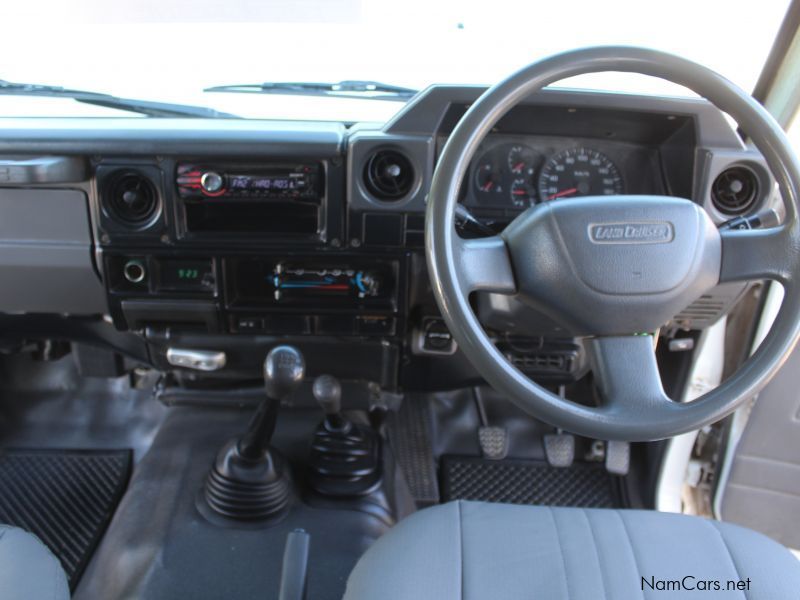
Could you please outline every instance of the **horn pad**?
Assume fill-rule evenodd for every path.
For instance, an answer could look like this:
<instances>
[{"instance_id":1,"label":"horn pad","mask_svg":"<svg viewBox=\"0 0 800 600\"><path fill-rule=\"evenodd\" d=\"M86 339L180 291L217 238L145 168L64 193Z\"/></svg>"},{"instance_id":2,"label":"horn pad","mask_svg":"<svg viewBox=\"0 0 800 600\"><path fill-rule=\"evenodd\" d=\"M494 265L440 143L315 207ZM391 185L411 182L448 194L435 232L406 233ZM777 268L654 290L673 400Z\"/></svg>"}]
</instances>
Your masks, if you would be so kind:
<instances>
[{"instance_id":1,"label":"horn pad","mask_svg":"<svg viewBox=\"0 0 800 600\"><path fill-rule=\"evenodd\" d=\"M600 196L547 202L536 206L522 214L502 234L509 248L522 301L548 314L577 335L610 335L654 331L718 283L721 259L721 243L719 233L708 215L699 205L684 199L656 196Z\"/></svg>"}]
</instances>

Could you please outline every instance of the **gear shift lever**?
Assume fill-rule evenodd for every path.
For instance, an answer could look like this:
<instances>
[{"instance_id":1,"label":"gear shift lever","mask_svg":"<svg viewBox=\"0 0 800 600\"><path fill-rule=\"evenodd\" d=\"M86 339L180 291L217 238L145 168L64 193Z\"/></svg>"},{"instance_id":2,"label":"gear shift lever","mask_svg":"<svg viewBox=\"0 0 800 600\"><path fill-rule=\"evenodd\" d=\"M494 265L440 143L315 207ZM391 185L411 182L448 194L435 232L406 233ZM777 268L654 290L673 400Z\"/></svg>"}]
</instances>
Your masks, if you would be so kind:
<instances>
[{"instance_id":1,"label":"gear shift lever","mask_svg":"<svg viewBox=\"0 0 800 600\"><path fill-rule=\"evenodd\" d=\"M280 403L300 386L305 373L305 364L301 352L290 346L277 346L270 351L264 362L264 374L266 397L259 406L243 436L230 441L222 448L206 481L205 498L209 506L216 512L228 518L239 520L264 520L279 517L289 505L290 483L281 457L270 445L275 426Z\"/></svg>"},{"instance_id":2,"label":"gear shift lever","mask_svg":"<svg viewBox=\"0 0 800 600\"><path fill-rule=\"evenodd\" d=\"M290 395L302 382L305 371L305 360L298 350L290 346L278 346L270 351L264 362L263 371L266 395L266 399L261 402L246 432L239 441L238 446L239 453L244 457L255 460L267 449L273 435L278 411L281 401Z\"/></svg>"},{"instance_id":3,"label":"gear shift lever","mask_svg":"<svg viewBox=\"0 0 800 600\"><path fill-rule=\"evenodd\" d=\"M380 482L381 475L379 438L371 428L351 421L341 414L341 402L342 392L340 383L334 376L322 375L315 380L312 387L313 395L325 413L324 421L320 424L315 433L309 460L309 483L316 492L324 496L333 497L355 497L367 495L375 489Z\"/></svg>"}]
</instances>

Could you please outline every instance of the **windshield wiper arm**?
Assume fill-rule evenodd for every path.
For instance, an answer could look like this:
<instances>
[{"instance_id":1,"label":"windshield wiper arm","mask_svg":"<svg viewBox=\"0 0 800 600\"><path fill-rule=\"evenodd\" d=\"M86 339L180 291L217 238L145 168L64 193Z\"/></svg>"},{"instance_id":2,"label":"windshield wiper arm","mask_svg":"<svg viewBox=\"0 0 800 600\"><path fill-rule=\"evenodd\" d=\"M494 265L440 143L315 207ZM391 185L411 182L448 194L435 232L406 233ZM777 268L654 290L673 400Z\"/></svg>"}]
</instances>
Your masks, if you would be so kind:
<instances>
[{"instance_id":1,"label":"windshield wiper arm","mask_svg":"<svg viewBox=\"0 0 800 600\"><path fill-rule=\"evenodd\" d=\"M0 95L9 95L70 98L82 103L128 111L154 117L187 117L210 118L239 118L235 115L220 112L210 108L179 104L140 100L119 97L103 93L70 89L57 86L21 83L14 83L0 79Z\"/></svg>"},{"instance_id":2,"label":"windshield wiper arm","mask_svg":"<svg viewBox=\"0 0 800 600\"><path fill-rule=\"evenodd\" d=\"M315 82L268 82L252 84L242 84L222 85L206 88L204 92L253 93L283 95L318 96L323 96L343 98L360 98L393 101L406 101L418 93L415 89L372 81L346 80L337 83Z\"/></svg>"}]
</instances>

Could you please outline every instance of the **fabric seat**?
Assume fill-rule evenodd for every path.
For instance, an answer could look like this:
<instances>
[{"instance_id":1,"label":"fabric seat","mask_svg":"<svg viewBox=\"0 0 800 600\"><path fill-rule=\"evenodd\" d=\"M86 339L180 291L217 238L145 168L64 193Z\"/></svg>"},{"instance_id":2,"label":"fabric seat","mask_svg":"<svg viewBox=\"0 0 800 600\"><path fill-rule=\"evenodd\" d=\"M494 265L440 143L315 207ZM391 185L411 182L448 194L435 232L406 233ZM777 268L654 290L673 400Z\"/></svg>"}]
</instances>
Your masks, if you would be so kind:
<instances>
[{"instance_id":1,"label":"fabric seat","mask_svg":"<svg viewBox=\"0 0 800 600\"><path fill-rule=\"evenodd\" d=\"M37 537L21 529L6 525L0 525L0 599L5 600L68 600L70 596L67 578L59 561Z\"/></svg>"},{"instance_id":2,"label":"fabric seat","mask_svg":"<svg viewBox=\"0 0 800 600\"><path fill-rule=\"evenodd\" d=\"M459 501L423 510L402 521L367 551L349 577L345 600L603 600L618 600L660 598L735 598L743 600L776 600L800 597L800 563L787 549L761 534L733 525L695 517L651 511L536 507ZM746 588L729 590L727 581ZM706 591L707 586L714 590L718 581L721 591Z\"/></svg>"}]
</instances>

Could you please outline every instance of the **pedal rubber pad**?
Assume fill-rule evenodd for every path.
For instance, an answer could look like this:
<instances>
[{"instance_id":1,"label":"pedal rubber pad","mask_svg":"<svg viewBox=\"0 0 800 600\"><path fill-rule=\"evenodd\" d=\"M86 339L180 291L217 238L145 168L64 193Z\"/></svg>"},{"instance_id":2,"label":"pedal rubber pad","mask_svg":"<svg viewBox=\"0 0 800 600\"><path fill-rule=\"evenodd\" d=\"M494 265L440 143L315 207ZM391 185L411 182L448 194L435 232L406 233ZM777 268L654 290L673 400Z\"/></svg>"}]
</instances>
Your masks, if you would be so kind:
<instances>
[{"instance_id":1,"label":"pedal rubber pad","mask_svg":"<svg viewBox=\"0 0 800 600\"><path fill-rule=\"evenodd\" d=\"M506 429L501 427L479 427L478 432L479 442L484 459L499 460L506 458L508 451L508 434Z\"/></svg>"},{"instance_id":2,"label":"pedal rubber pad","mask_svg":"<svg viewBox=\"0 0 800 600\"><path fill-rule=\"evenodd\" d=\"M549 434L544 436L544 447L548 463L554 467L569 467L573 464L575 455L575 438L573 434Z\"/></svg>"},{"instance_id":3,"label":"pedal rubber pad","mask_svg":"<svg viewBox=\"0 0 800 600\"><path fill-rule=\"evenodd\" d=\"M630 443L621 441L608 441L606 445L605 468L611 474L623 476L628 474L630 466Z\"/></svg>"}]
</instances>

